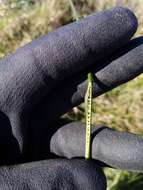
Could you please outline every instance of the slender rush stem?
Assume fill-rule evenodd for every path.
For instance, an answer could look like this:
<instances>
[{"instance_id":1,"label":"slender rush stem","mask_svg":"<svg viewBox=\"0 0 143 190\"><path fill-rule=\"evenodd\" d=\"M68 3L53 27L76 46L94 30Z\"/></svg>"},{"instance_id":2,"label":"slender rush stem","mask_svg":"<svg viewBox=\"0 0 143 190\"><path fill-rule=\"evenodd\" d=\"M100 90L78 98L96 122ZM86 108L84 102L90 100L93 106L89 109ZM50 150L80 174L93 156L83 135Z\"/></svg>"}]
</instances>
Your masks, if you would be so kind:
<instances>
[{"instance_id":1,"label":"slender rush stem","mask_svg":"<svg viewBox=\"0 0 143 190\"><path fill-rule=\"evenodd\" d=\"M91 158L91 129L92 113L92 100L93 84L93 77L91 72L89 72L88 75L88 83L87 90L85 96L85 109L86 119L85 117L86 121L86 136L85 151L85 159L87 159L87 160Z\"/></svg>"},{"instance_id":2,"label":"slender rush stem","mask_svg":"<svg viewBox=\"0 0 143 190\"><path fill-rule=\"evenodd\" d=\"M88 160L91 158L91 130L92 114L92 100L93 84L93 76L91 72L89 72L87 77L88 81L87 90L85 96L85 113L86 127L86 131L85 148L85 159ZM73 0L69 0L69 1L73 15L73 20L74 18L77 22L79 19L79 17L75 7L72 1Z\"/></svg>"},{"instance_id":3,"label":"slender rush stem","mask_svg":"<svg viewBox=\"0 0 143 190\"><path fill-rule=\"evenodd\" d=\"M73 16L73 20L79 21L77 20L79 20L79 16L75 7L72 0L69 0L70 5Z\"/></svg>"}]
</instances>

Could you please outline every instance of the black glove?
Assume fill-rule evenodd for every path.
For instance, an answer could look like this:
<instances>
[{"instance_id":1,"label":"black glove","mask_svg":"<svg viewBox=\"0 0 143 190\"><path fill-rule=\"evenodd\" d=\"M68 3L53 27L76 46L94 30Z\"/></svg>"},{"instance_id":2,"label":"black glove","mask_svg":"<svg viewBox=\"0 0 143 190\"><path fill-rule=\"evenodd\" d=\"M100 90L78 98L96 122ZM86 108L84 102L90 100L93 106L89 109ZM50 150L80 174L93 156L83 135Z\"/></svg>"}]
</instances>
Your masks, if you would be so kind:
<instances>
[{"instance_id":1,"label":"black glove","mask_svg":"<svg viewBox=\"0 0 143 190\"><path fill-rule=\"evenodd\" d=\"M0 144L4 153L1 159L1 164L17 163L26 159L31 160L36 160L51 157L50 151L62 156L72 157L83 156L83 150L84 142L81 141L80 151L77 156L73 153L78 150L78 145L72 147L72 142L68 141L67 145L71 144L72 151L70 153L65 149L65 144L61 145L56 137L59 132L55 133L56 127L52 129L52 122L72 107L82 102L83 100L86 88L86 74L89 69L96 73L94 84L94 96L97 96L139 75L142 71L142 38L129 41L136 30L137 26L137 21L132 12L124 8L115 8L95 14L85 18L80 21L70 24L38 39L17 50L14 54L8 56L1 60L0 67L0 96L1 124L2 134L0 140ZM28 164L11 167L0 168L2 172L0 176L2 187L8 188L7 183L11 184L11 188L16 189L19 184L21 189L35 188L30 186L33 175L33 180L38 181L40 186L36 185L35 189L45 189L49 188L60 189L80 189L78 185L82 182L86 182L85 189L106 189L106 181L102 171L96 172L98 167L91 162L79 160L65 160L58 159L33 164ZM120 167L120 161L117 156L121 151L114 153L114 160L109 159L110 154L105 155L93 156L95 158L110 165ZM93 153L98 150L102 153L106 147L101 145L103 147L102 151L99 146L100 137L98 141L93 139ZM75 134L76 131L73 127L73 133L67 133L70 141L71 135L75 135L75 139L78 134L80 139L84 138L82 129L79 123L79 133ZM115 134L111 132L111 139L108 140L110 145ZM65 128L59 133L63 134L68 130ZM49 148L51 137L51 151ZM43 187L41 181L46 183ZM65 188L65 183L70 186ZM67 183L69 179L72 183ZM138 143L138 137L135 142ZM47 168L44 164L47 162ZM126 160L121 164L124 165ZM56 164L59 163L59 168ZM23 188L21 184L25 185ZM41 177L40 181L37 180Z\"/></svg>"},{"instance_id":2,"label":"black glove","mask_svg":"<svg viewBox=\"0 0 143 190\"><path fill-rule=\"evenodd\" d=\"M97 68L103 64L99 63L101 59L105 58L126 44L133 35L137 28L137 20L130 10L123 8L114 8L95 14L89 16L79 21L60 28L55 31L43 36L19 49L13 54L9 55L0 61L0 110L7 115L10 121L13 136L17 140L19 148L19 154L26 154L29 138L29 121L31 117L31 114L36 106L38 107L37 111L41 111L40 107L45 106L48 108L49 105L44 102L44 98L49 100L49 96L58 89L58 92L64 91L68 94L66 87L64 89L65 81L74 81L75 75L80 76L81 72L84 73L93 65ZM53 108L55 109L54 105L58 107L60 106L53 101ZM67 102L63 103L67 106ZM75 94L75 99L78 98ZM70 83L65 85L70 85Z\"/></svg>"}]
</instances>

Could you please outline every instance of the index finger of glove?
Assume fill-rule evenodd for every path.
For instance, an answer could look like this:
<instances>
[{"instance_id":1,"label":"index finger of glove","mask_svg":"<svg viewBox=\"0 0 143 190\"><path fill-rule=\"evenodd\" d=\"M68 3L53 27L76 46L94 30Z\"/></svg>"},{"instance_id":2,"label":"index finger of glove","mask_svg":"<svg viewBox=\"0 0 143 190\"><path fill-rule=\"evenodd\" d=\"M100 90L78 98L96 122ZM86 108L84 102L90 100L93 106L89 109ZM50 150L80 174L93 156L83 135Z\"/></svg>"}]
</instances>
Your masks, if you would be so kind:
<instances>
[{"instance_id":1,"label":"index finger of glove","mask_svg":"<svg viewBox=\"0 0 143 190\"><path fill-rule=\"evenodd\" d=\"M31 49L37 61L36 63L40 71L41 69L46 79L51 78L55 84L58 81L76 73L81 70L88 67L94 62L99 59L105 57L118 49L128 42L135 32L137 28L137 22L136 18L132 12L128 9L120 7L114 8L97 13L95 13L80 20L80 21L69 24L54 31L35 40L26 46L25 47L25 51L28 46Z\"/></svg>"}]
</instances>

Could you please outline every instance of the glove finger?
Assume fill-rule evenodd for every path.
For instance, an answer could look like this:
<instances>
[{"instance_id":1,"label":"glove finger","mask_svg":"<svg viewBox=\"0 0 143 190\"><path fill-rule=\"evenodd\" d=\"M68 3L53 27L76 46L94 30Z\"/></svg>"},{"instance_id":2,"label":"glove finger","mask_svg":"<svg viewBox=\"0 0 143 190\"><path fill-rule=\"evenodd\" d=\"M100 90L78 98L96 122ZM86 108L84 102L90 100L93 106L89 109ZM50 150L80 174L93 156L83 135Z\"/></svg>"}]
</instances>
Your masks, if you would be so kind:
<instances>
[{"instance_id":1,"label":"glove finger","mask_svg":"<svg viewBox=\"0 0 143 190\"><path fill-rule=\"evenodd\" d=\"M59 81L72 75L94 63L101 58L105 57L120 48L128 42L135 32L137 28L137 21L135 17L132 12L128 9L119 7L116 7L111 9L105 10L98 13L95 13L80 20L60 28L55 31L43 36L29 44L25 47L32 49L33 53L36 57L41 70L44 72L48 79L50 78L56 83L60 82ZM47 80L48 84L52 80Z\"/></svg>"},{"instance_id":2,"label":"glove finger","mask_svg":"<svg viewBox=\"0 0 143 190\"><path fill-rule=\"evenodd\" d=\"M102 171L96 164L94 161L88 161L76 159L72 160L62 159L56 159L54 160L48 160L37 162L29 163L13 166L5 167L1 167L0 170L0 189L2 190L13 189L18 189L23 190L27 189L31 190L35 189L36 190L43 189L41 190L53 189L64 190L62 189L70 190L72 189L77 190L81 190L79 189L86 190L88 189L93 190L106 190L106 178Z\"/></svg>"},{"instance_id":3,"label":"glove finger","mask_svg":"<svg viewBox=\"0 0 143 190\"><path fill-rule=\"evenodd\" d=\"M91 150L92 154L92 158L93 158L102 162L103 162L103 165L107 164L109 166L120 169L124 169L134 171L143 172L143 139L141 135L132 134L128 132L122 132L116 131L105 126L93 126L92 137L92 146ZM53 135L51 139L50 146L50 151L59 156L70 158L79 157L84 157L85 147L85 124L78 122L75 122L67 124L66 125L58 129Z\"/></svg>"},{"instance_id":4,"label":"glove finger","mask_svg":"<svg viewBox=\"0 0 143 190\"><path fill-rule=\"evenodd\" d=\"M130 41L127 46L124 47L120 52L113 55L106 60L102 60L102 62L99 62L99 68L91 68L94 74L93 91L93 96L96 97L122 84L131 80L141 74L143 70L143 37L139 37ZM58 87L53 89L53 91L40 102L40 104L36 106L34 111L33 111L31 119L34 120L36 119L45 121L49 123L56 119L60 116L65 113L70 109L78 105L83 102L87 87L86 74L86 70L85 72L79 73L68 80L62 82ZM104 62L109 62L105 64L105 66ZM101 65L103 66L105 67L101 68Z\"/></svg>"}]
</instances>

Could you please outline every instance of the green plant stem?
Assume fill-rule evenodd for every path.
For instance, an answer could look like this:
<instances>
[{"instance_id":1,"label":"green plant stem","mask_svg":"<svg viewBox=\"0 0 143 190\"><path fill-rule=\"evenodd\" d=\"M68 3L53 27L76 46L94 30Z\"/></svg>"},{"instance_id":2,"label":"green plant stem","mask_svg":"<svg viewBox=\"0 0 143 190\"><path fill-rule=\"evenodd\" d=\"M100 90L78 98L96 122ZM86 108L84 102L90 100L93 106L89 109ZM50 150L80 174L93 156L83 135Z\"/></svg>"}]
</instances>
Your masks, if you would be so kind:
<instances>
[{"instance_id":1,"label":"green plant stem","mask_svg":"<svg viewBox=\"0 0 143 190\"><path fill-rule=\"evenodd\" d=\"M86 119L85 117L86 121L86 134L85 149L85 159L87 160L91 158L91 130L92 114L92 100L93 84L93 76L91 72L89 72L88 75L88 81L87 90L85 96L85 111Z\"/></svg>"},{"instance_id":2,"label":"green plant stem","mask_svg":"<svg viewBox=\"0 0 143 190\"><path fill-rule=\"evenodd\" d=\"M92 100L93 84L93 76L91 72L89 72L88 75L87 79L88 81L87 90L85 96L85 114L86 126L86 130L85 147L85 159L87 160L91 158L91 131L92 115ZM79 16L73 3L72 0L69 0L69 1L73 15L73 20L74 18L77 22L79 20Z\"/></svg>"}]
</instances>

